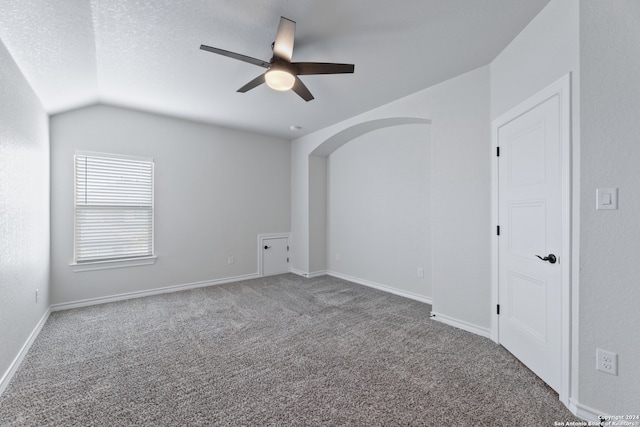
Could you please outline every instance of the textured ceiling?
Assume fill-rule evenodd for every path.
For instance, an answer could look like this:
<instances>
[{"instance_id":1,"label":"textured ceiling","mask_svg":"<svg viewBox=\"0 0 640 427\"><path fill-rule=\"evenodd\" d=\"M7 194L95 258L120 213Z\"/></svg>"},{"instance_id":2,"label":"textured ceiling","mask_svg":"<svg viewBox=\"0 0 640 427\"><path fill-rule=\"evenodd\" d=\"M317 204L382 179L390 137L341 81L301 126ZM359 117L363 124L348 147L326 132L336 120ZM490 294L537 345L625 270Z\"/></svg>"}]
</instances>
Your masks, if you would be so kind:
<instances>
[{"instance_id":1,"label":"textured ceiling","mask_svg":"<svg viewBox=\"0 0 640 427\"><path fill-rule=\"evenodd\" d=\"M384 104L488 63L515 37L549 0L297 0L0 0L0 37L47 109L52 114L96 102L103 102L243 129L292 139ZM276 92L263 85L244 94L235 91L265 70L256 66L199 50L200 43L269 61L280 15L297 22L293 61L355 63L355 74L308 76L300 77L316 98L307 104L292 92ZM295 133L288 129L292 124L303 128Z\"/></svg>"}]
</instances>

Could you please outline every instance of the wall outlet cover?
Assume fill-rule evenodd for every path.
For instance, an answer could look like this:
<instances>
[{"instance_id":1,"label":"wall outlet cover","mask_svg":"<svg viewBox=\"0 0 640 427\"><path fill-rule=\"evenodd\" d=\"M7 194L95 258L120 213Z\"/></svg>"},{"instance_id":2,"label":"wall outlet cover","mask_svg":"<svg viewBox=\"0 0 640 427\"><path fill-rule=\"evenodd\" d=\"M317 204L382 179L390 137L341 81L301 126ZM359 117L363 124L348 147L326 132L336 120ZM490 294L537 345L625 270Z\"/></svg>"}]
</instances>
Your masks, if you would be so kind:
<instances>
[{"instance_id":1,"label":"wall outlet cover","mask_svg":"<svg viewBox=\"0 0 640 427\"><path fill-rule=\"evenodd\" d=\"M618 354L614 353L604 350L598 348L596 351L596 370L607 373L613 375L618 375L617 368L617 362Z\"/></svg>"}]
</instances>

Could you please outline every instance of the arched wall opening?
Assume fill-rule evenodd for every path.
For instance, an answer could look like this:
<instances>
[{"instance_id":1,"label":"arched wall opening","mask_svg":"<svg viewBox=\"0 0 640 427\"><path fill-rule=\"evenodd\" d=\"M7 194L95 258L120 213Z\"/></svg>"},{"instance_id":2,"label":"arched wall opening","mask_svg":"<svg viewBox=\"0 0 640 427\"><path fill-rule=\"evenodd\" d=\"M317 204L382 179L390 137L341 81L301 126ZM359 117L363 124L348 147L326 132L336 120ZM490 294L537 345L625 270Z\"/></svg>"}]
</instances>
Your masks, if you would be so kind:
<instances>
[{"instance_id":1,"label":"arched wall opening","mask_svg":"<svg viewBox=\"0 0 640 427\"><path fill-rule=\"evenodd\" d=\"M431 194L431 120L412 117L398 117L367 121L347 128L333 135L313 150L309 156L309 272L328 272L334 275L426 301L431 303Z\"/></svg>"}]
</instances>

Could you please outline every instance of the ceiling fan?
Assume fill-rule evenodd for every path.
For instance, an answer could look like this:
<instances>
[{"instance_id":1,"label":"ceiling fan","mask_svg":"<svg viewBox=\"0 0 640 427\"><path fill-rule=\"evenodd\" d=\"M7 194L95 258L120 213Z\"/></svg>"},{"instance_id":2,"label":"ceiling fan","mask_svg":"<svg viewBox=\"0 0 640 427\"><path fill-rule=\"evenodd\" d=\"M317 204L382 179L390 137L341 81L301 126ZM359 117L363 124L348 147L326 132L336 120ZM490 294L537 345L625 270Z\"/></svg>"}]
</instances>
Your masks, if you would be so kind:
<instances>
[{"instance_id":1,"label":"ceiling fan","mask_svg":"<svg viewBox=\"0 0 640 427\"><path fill-rule=\"evenodd\" d=\"M264 83L273 89L281 91L292 90L307 102L314 99L313 95L297 76L302 75L354 73L354 64L303 62L291 62L293 49L296 22L285 18L281 17L275 40L272 45L273 56L269 62L264 61L244 55L201 44L200 49L218 54L253 64L267 69L268 70L236 91L244 93Z\"/></svg>"}]
</instances>

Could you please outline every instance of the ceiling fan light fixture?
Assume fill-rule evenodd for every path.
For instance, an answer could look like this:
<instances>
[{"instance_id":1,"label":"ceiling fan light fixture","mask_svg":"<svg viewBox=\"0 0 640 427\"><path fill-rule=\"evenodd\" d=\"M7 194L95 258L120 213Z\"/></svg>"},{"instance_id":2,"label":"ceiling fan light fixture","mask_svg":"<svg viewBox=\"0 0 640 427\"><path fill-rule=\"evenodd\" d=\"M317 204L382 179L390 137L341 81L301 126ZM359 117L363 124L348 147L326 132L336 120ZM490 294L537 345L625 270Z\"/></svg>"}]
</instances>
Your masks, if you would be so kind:
<instances>
[{"instance_id":1,"label":"ceiling fan light fixture","mask_svg":"<svg viewBox=\"0 0 640 427\"><path fill-rule=\"evenodd\" d=\"M293 48L296 23L289 19L281 17L275 40L272 45L273 51L273 56L269 62L237 53L205 45L200 45L200 49L265 68L267 71L252 80L237 90L237 92L244 93L264 83L274 90L283 91L292 90L306 102L313 100L314 96L298 77L300 75L341 74L354 72L354 64L310 62L291 62Z\"/></svg>"},{"instance_id":2,"label":"ceiling fan light fixture","mask_svg":"<svg viewBox=\"0 0 640 427\"><path fill-rule=\"evenodd\" d=\"M285 70L276 68L270 68L265 74L265 80L267 85L271 88L275 90L281 91L285 91L289 90L294 86L295 82L295 76L289 72Z\"/></svg>"}]
</instances>

